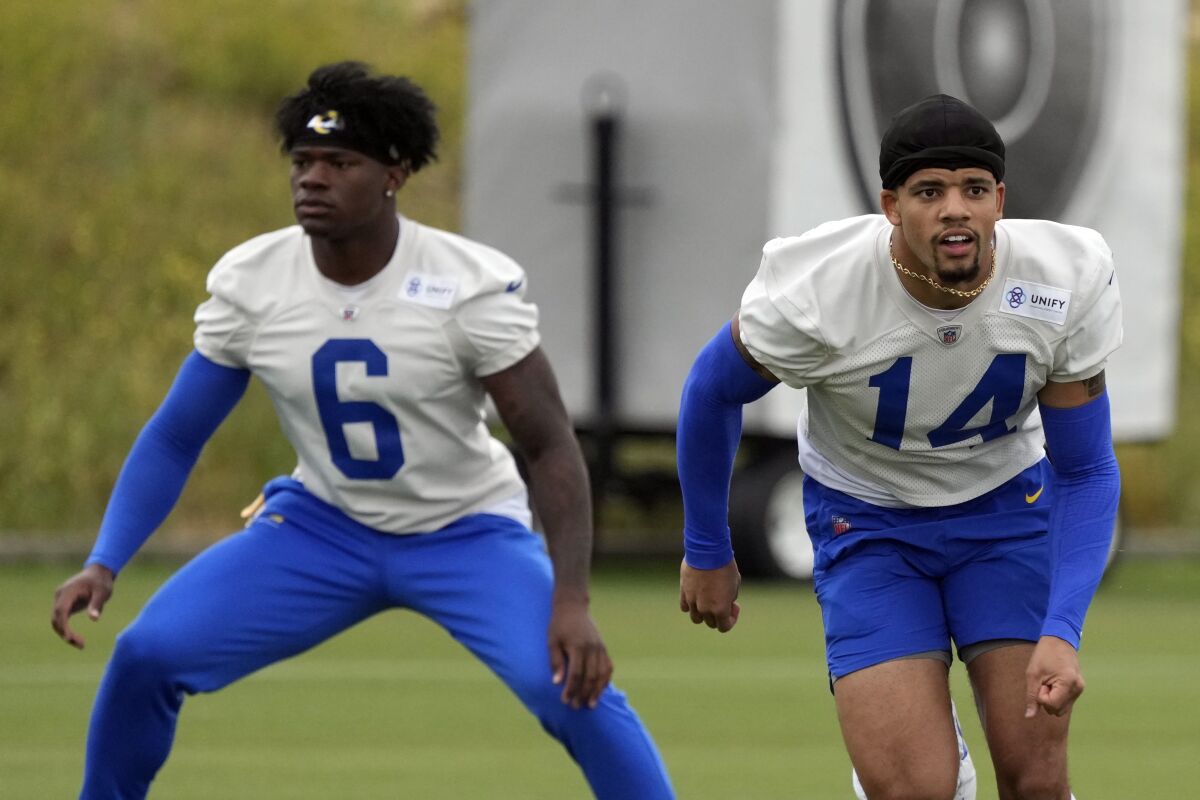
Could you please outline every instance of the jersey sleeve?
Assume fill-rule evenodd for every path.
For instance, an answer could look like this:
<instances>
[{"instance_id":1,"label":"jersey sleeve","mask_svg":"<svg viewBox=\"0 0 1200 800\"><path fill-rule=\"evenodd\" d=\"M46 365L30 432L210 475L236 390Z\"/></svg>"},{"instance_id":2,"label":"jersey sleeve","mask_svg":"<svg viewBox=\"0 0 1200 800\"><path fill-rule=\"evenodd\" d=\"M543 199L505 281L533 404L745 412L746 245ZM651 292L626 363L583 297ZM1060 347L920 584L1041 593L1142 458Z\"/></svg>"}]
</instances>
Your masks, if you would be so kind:
<instances>
[{"instance_id":1,"label":"jersey sleeve","mask_svg":"<svg viewBox=\"0 0 1200 800\"><path fill-rule=\"evenodd\" d=\"M246 368L253 331L251 319L244 307L236 302L238 272L222 260L213 268L208 277L207 288L211 296L196 309L195 316L194 348L204 357L222 366Z\"/></svg>"},{"instance_id":2,"label":"jersey sleeve","mask_svg":"<svg viewBox=\"0 0 1200 800\"><path fill-rule=\"evenodd\" d=\"M480 377L495 374L519 362L540 344L537 306L523 298L524 281L512 282L500 290L480 294L462 304L455 315L455 323L461 335L459 339L467 351L463 354L474 375Z\"/></svg>"},{"instance_id":3,"label":"jersey sleeve","mask_svg":"<svg viewBox=\"0 0 1200 800\"><path fill-rule=\"evenodd\" d=\"M1085 298L1083 309L1058 351L1049 380L1062 383L1083 380L1094 376L1104 369L1107 359L1121 344L1123 335L1121 298L1111 252L1101 238L1096 234L1099 265L1095 272L1096 278Z\"/></svg>"},{"instance_id":4,"label":"jersey sleeve","mask_svg":"<svg viewBox=\"0 0 1200 800\"><path fill-rule=\"evenodd\" d=\"M787 296L778 277L779 256L773 242L768 243L757 275L745 290L739 312L739 326L742 343L753 357L784 383L796 389L809 384L811 372L827 358L828 348L811 314L802 309Z\"/></svg>"}]
</instances>

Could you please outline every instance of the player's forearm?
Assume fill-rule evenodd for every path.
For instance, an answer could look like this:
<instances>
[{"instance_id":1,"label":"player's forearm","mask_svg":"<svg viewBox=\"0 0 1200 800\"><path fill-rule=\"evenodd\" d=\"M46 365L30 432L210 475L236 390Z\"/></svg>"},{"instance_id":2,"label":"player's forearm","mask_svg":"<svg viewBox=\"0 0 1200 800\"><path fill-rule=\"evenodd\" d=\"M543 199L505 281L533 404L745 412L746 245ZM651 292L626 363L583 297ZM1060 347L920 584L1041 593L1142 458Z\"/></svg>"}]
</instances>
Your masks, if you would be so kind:
<instances>
[{"instance_id":1,"label":"player's forearm","mask_svg":"<svg viewBox=\"0 0 1200 800\"><path fill-rule=\"evenodd\" d=\"M101 524L99 535L86 563L103 565L117 574L171 511L204 445L245 391L249 375L246 371L220 366L193 352L185 361L167 397L139 435L120 473Z\"/></svg>"},{"instance_id":2,"label":"player's forearm","mask_svg":"<svg viewBox=\"0 0 1200 800\"><path fill-rule=\"evenodd\" d=\"M534 505L537 510L546 538L548 551L554 568L556 598L570 598L587 601L593 539L592 530L592 508L586 467L576 441L568 432L559 442L536 453L527 454L527 463Z\"/></svg>"},{"instance_id":3,"label":"player's forearm","mask_svg":"<svg viewBox=\"0 0 1200 800\"><path fill-rule=\"evenodd\" d=\"M676 433L677 467L683 496L685 558L689 566L700 569L717 569L733 559L728 522L728 498L733 465L741 434L743 405L762 396L775 385L754 372L737 351L732 339L731 327L726 324L700 352L686 380L682 395Z\"/></svg>"},{"instance_id":4,"label":"player's forearm","mask_svg":"<svg viewBox=\"0 0 1200 800\"><path fill-rule=\"evenodd\" d=\"M1112 449L1108 399L1106 394L1083 406L1067 409L1041 408L1050 454L1056 475L1055 488L1056 496L1049 523L1053 572L1047 614L1041 634L1056 636L1078 647L1087 610L1102 577L1108 554L1119 498L1120 482L1119 469Z\"/></svg>"},{"instance_id":5,"label":"player's forearm","mask_svg":"<svg viewBox=\"0 0 1200 800\"><path fill-rule=\"evenodd\" d=\"M101 524L99 535L86 563L102 565L118 573L168 515L180 495L194 461L176 449L152 418L138 437L118 478Z\"/></svg>"}]
</instances>

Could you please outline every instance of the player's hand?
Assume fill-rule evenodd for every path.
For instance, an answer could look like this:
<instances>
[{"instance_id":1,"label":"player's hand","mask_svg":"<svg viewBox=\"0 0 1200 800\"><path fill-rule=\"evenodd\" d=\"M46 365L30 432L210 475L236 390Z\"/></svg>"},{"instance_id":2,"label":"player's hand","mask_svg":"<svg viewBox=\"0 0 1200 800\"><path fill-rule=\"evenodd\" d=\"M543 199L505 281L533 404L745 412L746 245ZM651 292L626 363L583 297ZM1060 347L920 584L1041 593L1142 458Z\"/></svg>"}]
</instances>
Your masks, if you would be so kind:
<instances>
[{"instance_id":1,"label":"player's hand","mask_svg":"<svg viewBox=\"0 0 1200 800\"><path fill-rule=\"evenodd\" d=\"M51 623L53 628L64 641L79 649L83 649L85 645L84 639L72 630L69 624L69 617L86 608L88 617L94 621L99 619L103 609L113 592L114 575L112 571L100 564L91 564L62 584L55 592Z\"/></svg>"},{"instance_id":2,"label":"player's hand","mask_svg":"<svg viewBox=\"0 0 1200 800\"><path fill-rule=\"evenodd\" d=\"M595 708L613 673L613 665L597 627L590 616L586 599L555 595L548 633L548 642L554 684L562 685L561 700L573 708Z\"/></svg>"},{"instance_id":3,"label":"player's hand","mask_svg":"<svg viewBox=\"0 0 1200 800\"><path fill-rule=\"evenodd\" d=\"M741 580L735 559L718 569L704 570L690 567L685 561L681 564L680 579L680 610L689 614L693 623L698 624L702 623L723 633L732 629L737 622L740 612L740 607L737 601Z\"/></svg>"},{"instance_id":4,"label":"player's hand","mask_svg":"<svg viewBox=\"0 0 1200 800\"><path fill-rule=\"evenodd\" d=\"M1040 708L1053 716L1061 716L1069 711L1074 702L1084 691L1085 685L1080 669L1077 652L1071 644L1055 636L1042 636L1036 645L1026 671L1025 718L1033 718Z\"/></svg>"}]
</instances>

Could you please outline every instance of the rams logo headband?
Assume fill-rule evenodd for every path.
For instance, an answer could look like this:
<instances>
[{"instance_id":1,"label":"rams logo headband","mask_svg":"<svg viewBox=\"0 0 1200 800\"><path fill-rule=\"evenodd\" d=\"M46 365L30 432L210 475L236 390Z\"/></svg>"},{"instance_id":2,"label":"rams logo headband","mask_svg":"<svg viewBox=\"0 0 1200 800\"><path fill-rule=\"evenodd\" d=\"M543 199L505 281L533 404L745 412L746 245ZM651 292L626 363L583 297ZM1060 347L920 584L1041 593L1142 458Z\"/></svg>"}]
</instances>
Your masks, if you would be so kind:
<instances>
[{"instance_id":1,"label":"rams logo headband","mask_svg":"<svg viewBox=\"0 0 1200 800\"><path fill-rule=\"evenodd\" d=\"M329 110L324 113L314 115L308 122L305 127L312 130L319 135L325 136L335 131L343 130L346 127L337 110Z\"/></svg>"},{"instance_id":2,"label":"rams logo headband","mask_svg":"<svg viewBox=\"0 0 1200 800\"><path fill-rule=\"evenodd\" d=\"M339 147L359 152L385 164L394 165L401 162L399 148L393 143L388 142L361 130L348 122L346 115L335 109L330 109L314 114L302 128L291 133L287 142L287 150L299 146L322 146Z\"/></svg>"}]
</instances>

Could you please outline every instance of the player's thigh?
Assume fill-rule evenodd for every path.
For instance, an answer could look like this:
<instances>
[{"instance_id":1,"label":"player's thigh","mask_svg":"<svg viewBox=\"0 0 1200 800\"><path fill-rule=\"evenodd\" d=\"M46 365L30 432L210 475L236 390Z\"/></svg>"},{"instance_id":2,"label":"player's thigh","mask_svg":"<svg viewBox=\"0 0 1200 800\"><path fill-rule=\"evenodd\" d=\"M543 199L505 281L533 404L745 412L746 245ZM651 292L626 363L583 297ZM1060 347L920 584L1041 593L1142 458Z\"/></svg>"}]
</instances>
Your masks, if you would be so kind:
<instances>
[{"instance_id":1,"label":"player's thigh","mask_svg":"<svg viewBox=\"0 0 1200 800\"><path fill-rule=\"evenodd\" d=\"M822 612L829 668L832 676L840 676L877 664L918 653L951 650L939 580L924 572L907 546L891 541L864 541L859 548L826 565L814 575L814 586Z\"/></svg>"},{"instance_id":2,"label":"player's thigh","mask_svg":"<svg viewBox=\"0 0 1200 800\"><path fill-rule=\"evenodd\" d=\"M1046 613L1050 581L1050 559L1048 538L1044 533L1035 536L979 542L963 541L962 560L955 564L943 582L946 613L951 634L960 650L976 643L1004 639L1037 640Z\"/></svg>"},{"instance_id":3,"label":"player's thigh","mask_svg":"<svg viewBox=\"0 0 1200 800\"><path fill-rule=\"evenodd\" d=\"M381 609L384 597L378 586L371 588L375 572L366 547L358 548L335 532L317 534L286 521L263 517L247 528L213 545L186 564L160 588L121 637L143 657L162 661L164 669L188 691L211 691L265 665L305 650Z\"/></svg>"},{"instance_id":4,"label":"player's thigh","mask_svg":"<svg viewBox=\"0 0 1200 800\"><path fill-rule=\"evenodd\" d=\"M529 682L552 685L547 640L553 588L553 570L541 539L519 522L495 515L471 515L443 530L402 542L390 567L395 601L429 617L483 661L519 694Z\"/></svg>"},{"instance_id":5,"label":"player's thigh","mask_svg":"<svg viewBox=\"0 0 1200 800\"><path fill-rule=\"evenodd\" d=\"M960 758L952 716L946 662L931 658L907 658L889 661L856 671L837 679L834 690L838 714L844 740L853 764L869 796L952 797L956 786Z\"/></svg>"},{"instance_id":6,"label":"player's thigh","mask_svg":"<svg viewBox=\"0 0 1200 800\"><path fill-rule=\"evenodd\" d=\"M1014 643L984 651L971 660L967 667L998 781L1003 786L1015 787L1023 784L1052 785L1057 783L1066 786L1067 744L1070 713L1057 717L1041 712L1031 719L1025 718L1025 671L1034 648L1033 643Z\"/></svg>"}]
</instances>

